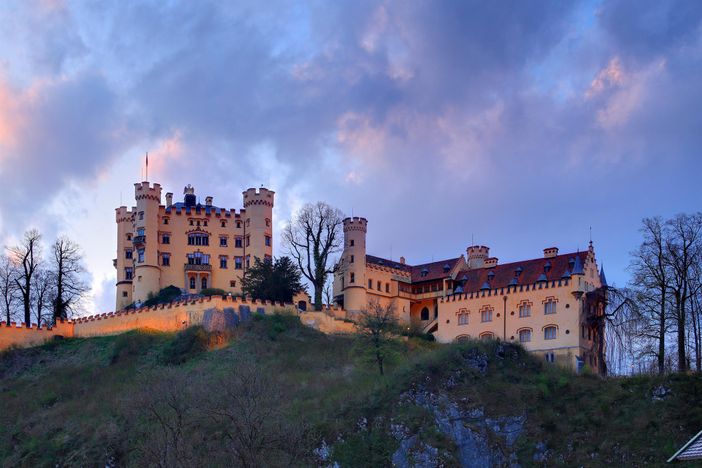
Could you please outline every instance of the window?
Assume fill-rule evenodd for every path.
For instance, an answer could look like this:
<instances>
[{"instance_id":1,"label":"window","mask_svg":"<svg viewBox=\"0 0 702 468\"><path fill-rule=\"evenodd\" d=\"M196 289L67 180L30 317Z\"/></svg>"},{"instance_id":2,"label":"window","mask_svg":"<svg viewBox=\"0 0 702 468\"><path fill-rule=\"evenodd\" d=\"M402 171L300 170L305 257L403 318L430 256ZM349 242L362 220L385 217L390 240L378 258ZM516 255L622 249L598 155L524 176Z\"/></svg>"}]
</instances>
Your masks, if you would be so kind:
<instances>
[{"instance_id":1,"label":"window","mask_svg":"<svg viewBox=\"0 0 702 468\"><path fill-rule=\"evenodd\" d=\"M128 234L126 235L127 241L131 241L132 239L132 235L130 234Z\"/></svg>"},{"instance_id":2,"label":"window","mask_svg":"<svg viewBox=\"0 0 702 468\"><path fill-rule=\"evenodd\" d=\"M551 352L547 352L544 357L545 357L546 362L553 363L555 362L555 353Z\"/></svg>"},{"instance_id":3,"label":"window","mask_svg":"<svg viewBox=\"0 0 702 468\"><path fill-rule=\"evenodd\" d=\"M189 288L191 289L195 289L196 287L196 281L195 277L190 277L189 284Z\"/></svg>"},{"instance_id":4,"label":"window","mask_svg":"<svg viewBox=\"0 0 702 468\"><path fill-rule=\"evenodd\" d=\"M227 258L226 256L222 256L221 258L220 256L220 268L222 269L226 269L227 267Z\"/></svg>"},{"instance_id":5,"label":"window","mask_svg":"<svg viewBox=\"0 0 702 468\"><path fill-rule=\"evenodd\" d=\"M488 309L481 311L481 322L491 322L492 320L492 316L493 312L492 309Z\"/></svg>"},{"instance_id":6,"label":"window","mask_svg":"<svg viewBox=\"0 0 702 468\"><path fill-rule=\"evenodd\" d=\"M553 300L548 300L548 301L544 303L544 313L545 315L554 314L556 313L556 302Z\"/></svg>"},{"instance_id":7,"label":"window","mask_svg":"<svg viewBox=\"0 0 702 468\"><path fill-rule=\"evenodd\" d=\"M377 281L377 290L380 291L381 291L381 282L379 281Z\"/></svg>"},{"instance_id":8,"label":"window","mask_svg":"<svg viewBox=\"0 0 702 468\"><path fill-rule=\"evenodd\" d=\"M137 229L137 236L144 236L145 234L145 229L142 227Z\"/></svg>"},{"instance_id":9,"label":"window","mask_svg":"<svg viewBox=\"0 0 702 468\"><path fill-rule=\"evenodd\" d=\"M240 270L242 269L242 257L235 257L235 269Z\"/></svg>"},{"instance_id":10,"label":"window","mask_svg":"<svg viewBox=\"0 0 702 468\"><path fill-rule=\"evenodd\" d=\"M271 246L271 237L269 236L265 236L265 246Z\"/></svg>"},{"instance_id":11,"label":"window","mask_svg":"<svg viewBox=\"0 0 702 468\"><path fill-rule=\"evenodd\" d=\"M128 259L132 259L133 257L133 253L131 249L127 249L129 250L125 250L125 258Z\"/></svg>"},{"instance_id":12,"label":"window","mask_svg":"<svg viewBox=\"0 0 702 468\"><path fill-rule=\"evenodd\" d=\"M462 326L464 325L468 325L469 323L469 315L467 312L463 312L458 314L458 325Z\"/></svg>"},{"instance_id":13,"label":"window","mask_svg":"<svg viewBox=\"0 0 702 468\"><path fill-rule=\"evenodd\" d=\"M531 315L531 308L530 304L526 303L524 303L519 306L519 317L530 317Z\"/></svg>"},{"instance_id":14,"label":"window","mask_svg":"<svg viewBox=\"0 0 702 468\"><path fill-rule=\"evenodd\" d=\"M221 226L222 228L226 228L226 221L222 220L221 222Z\"/></svg>"},{"instance_id":15,"label":"window","mask_svg":"<svg viewBox=\"0 0 702 468\"><path fill-rule=\"evenodd\" d=\"M241 221L237 221L236 224L236 228L241 228Z\"/></svg>"},{"instance_id":16,"label":"window","mask_svg":"<svg viewBox=\"0 0 702 468\"><path fill-rule=\"evenodd\" d=\"M531 329L524 329L519 331L519 341L523 343L532 341L531 340Z\"/></svg>"},{"instance_id":17,"label":"window","mask_svg":"<svg viewBox=\"0 0 702 468\"><path fill-rule=\"evenodd\" d=\"M495 336L494 334L490 332L487 332L480 335L480 337L481 340L491 340L495 338Z\"/></svg>"},{"instance_id":18,"label":"window","mask_svg":"<svg viewBox=\"0 0 702 468\"><path fill-rule=\"evenodd\" d=\"M170 235L168 234L163 234L162 237L162 244L170 244Z\"/></svg>"},{"instance_id":19,"label":"window","mask_svg":"<svg viewBox=\"0 0 702 468\"><path fill-rule=\"evenodd\" d=\"M194 225L194 222L191 218L189 221L189 225L192 226Z\"/></svg>"},{"instance_id":20,"label":"window","mask_svg":"<svg viewBox=\"0 0 702 468\"><path fill-rule=\"evenodd\" d=\"M271 220L267 218L266 217L265 222L266 227L270 227L271 225Z\"/></svg>"},{"instance_id":21,"label":"window","mask_svg":"<svg viewBox=\"0 0 702 468\"><path fill-rule=\"evenodd\" d=\"M246 236L246 246L249 247L250 245L250 236Z\"/></svg>"},{"instance_id":22,"label":"window","mask_svg":"<svg viewBox=\"0 0 702 468\"><path fill-rule=\"evenodd\" d=\"M368 281L368 289L372 289L372 281L370 278Z\"/></svg>"},{"instance_id":23,"label":"window","mask_svg":"<svg viewBox=\"0 0 702 468\"><path fill-rule=\"evenodd\" d=\"M350 263L354 263L355 257L354 255L350 255Z\"/></svg>"},{"instance_id":24,"label":"window","mask_svg":"<svg viewBox=\"0 0 702 468\"><path fill-rule=\"evenodd\" d=\"M391 284L387 283L385 285L385 291L386 293L390 293L390 285Z\"/></svg>"},{"instance_id":25,"label":"window","mask_svg":"<svg viewBox=\"0 0 702 468\"><path fill-rule=\"evenodd\" d=\"M144 261L144 249L137 249L138 257L137 261L141 263L145 262Z\"/></svg>"},{"instance_id":26,"label":"window","mask_svg":"<svg viewBox=\"0 0 702 468\"><path fill-rule=\"evenodd\" d=\"M125 268L125 279L128 280L132 280L133 278L133 268L129 267Z\"/></svg>"},{"instance_id":27,"label":"window","mask_svg":"<svg viewBox=\"0 0 702 468\"><path fill-rule=\"evenodd\" d=\"M128 293L127 291L123 291L122 293L122 297L126 297L124 298L128 297Z\"/></svg>"},{"instance_id":28,"label":"window","mask_svg":"<svg viewBox=\"0 0 702 468\"><path fill-rule=\"evenodd\" d=\"M164 225L168 225L169 223L169 218L163 218L163 223Z\"/></svg>"},{"instance_id":29,"label":"window","mask_svg":"<svg viewBox=\"0 0 702 468\"><path fill-rule=\"evenodd\" d=\"M144 218L144 211L140 211L138 214L139 218L139 220L143 220Z\"/></svg>"},{"instance_id":30,"label":"window","mask_svg":"<svg viewBox=\"0 0 702 468\"><path fill-rule=\"evenodd\" d=\"M350 283L354 283L355 281L355 275L352 271L352 273L350 273Z\"/></svg>"},{"instance_id":31,"label":"window","mask_svg":"<svg viewBox=\"0 0 702 468\"><path fill-rule=\"evenodd\" d=\"M203 277L201 280L201 288L203 289L207 289L208 285L207 277Z\"/></svg>"},{"instance_id":32,"label":"window","mask_svg":"<svg viewBox=\"0 0 702 468\"><path fill-rule=\"evenodd\" d=\"M203 246L209 246L209 235L202 233L192 233L188 235L188 245Z\"/></svg>"},{"instance_id":33,"label":"window","mask_svg":"<svg viewBox=\"0 0 702 468\"><path fill-rule=\"evenodd\" d=\"M227 247L228 240L227 237L220 237L220 247Z\"/></svg>"},{"instance_id":34,"label":"window","mask_svg":"<svg viewBox=\"0 0 702 468\"><path fill-rule=\"evenodd\" d=\"M350 247L353 247L355 245L355 241L353 239L349 241L350 245L349 243Z\"/></svg>"},{"instance_id":35,"label":"window","mask_svg":"<svg viewBox=\"0 0 702 468\"><path fill-rule=\"evenodd\" d=\"M193 265L209 265L209 255L200 252L196 252L187 254L188 264Z\"/></svg>"},{"instance_id":36,"label":"window","mask_svg":"<svg viewBox=\"0 0 702 468\"><path fill-rule=\"evenodd\" d=\"M161 262L162 266L170 266L170 254L166 253L165 253L163 254L162 255Z\"/></svg>"},{"instance_id":37,"label":"window","mask_svg":"<svg viewBox=\"0 0 702 468\"><path fill-rule=\"evenodd\" d=\"M238 248L242 248L242 238L240 237L236 237L235 240L235 247Z\"/></svg>"},{"instance_id":38,"label":"window","mask_svg":"<svg viewBox=\"0 0 702 468\"><path fill-rule=\"evenodd\" d=\"M429 309L426 307L425 307L421 310L420 317L422 321L426 321L429 320Z\"/></svg>"},{"instance_id":39,"label":"window","mask_svg":"<svg viewBox=\"0 0 702 468\"><path fill-rule=\"evenodd\" d=\"M230 280L230 287L234 288L235 286L236 288L236 281L234 280Z\"/></svg>"},{"instance_id":40,"label":"window","mask_svg":"<svg viewBox=\"0 0 702 468\"><path fill-rule=\"evenodd\" d=\"M556 339L557 335L557 328L554 326L549 326L545 328L544 329L544 339L549 340Z\"/></svg>"}]
</instances>

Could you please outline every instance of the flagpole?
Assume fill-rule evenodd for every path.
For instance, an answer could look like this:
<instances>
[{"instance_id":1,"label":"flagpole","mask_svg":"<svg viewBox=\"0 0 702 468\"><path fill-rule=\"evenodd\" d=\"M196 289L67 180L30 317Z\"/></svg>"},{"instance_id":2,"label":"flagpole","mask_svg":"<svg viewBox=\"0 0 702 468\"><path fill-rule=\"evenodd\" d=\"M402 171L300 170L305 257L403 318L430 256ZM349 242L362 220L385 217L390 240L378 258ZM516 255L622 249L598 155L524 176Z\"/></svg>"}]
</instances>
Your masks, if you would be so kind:
<instances>
[{"instance_id":1,"label":"flagpole","mask_svg":"<svg viewBox=\"0 0 702 468\"><path fill-rule=\"evenodd\" d=\"M148 152L146 152L146 180L148 183Z\"/></svg>"}]
</instances>

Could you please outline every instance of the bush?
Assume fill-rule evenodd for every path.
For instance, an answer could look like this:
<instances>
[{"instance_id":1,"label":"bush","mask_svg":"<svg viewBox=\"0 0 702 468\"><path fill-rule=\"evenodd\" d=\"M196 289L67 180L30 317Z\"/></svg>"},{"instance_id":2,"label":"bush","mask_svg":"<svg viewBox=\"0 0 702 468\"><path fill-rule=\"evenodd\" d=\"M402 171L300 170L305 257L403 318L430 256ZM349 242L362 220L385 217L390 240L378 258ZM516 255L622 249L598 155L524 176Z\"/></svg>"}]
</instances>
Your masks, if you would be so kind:
<instances>
[{"instance_id":1,"label":"bush","mask_svg":"<svg viewBox=\"0 0 702 468\"><path fill-rule=\"evenodd\" d=\"M110 358L110 363L114 364L126 358L138 356L145 354L151 347L155 340L155 334L141 330L137 330L121 334L116 337Z\"/></svg>"},{"instance_id":2,"label":"bush","mask_svg":"<svg viewBox=\"0 0 702 468\"><path fill-rule=\"evenodd\" d=\"M148 307L164 303L168 303L173 301L179 297L182 293L180 289L172 285L167 287L160 290L156 295L150 294L148 298L143 304L144 307Z\"/></svg>"},{"instance_id":3,"label":"bush","mask_svg":"<svg viewBox=\"0 0 702 468\"><path fill-rule=\"evenodd\" d=\"M195 356L207 350L209 342L209 336L202 326L194 326L180 332L169 342L163 350L160 357L161 363L168 365L180 365Z\"/></svg>"},{"instance_id":4,"label":"bush","mask_svg":"<svg viewBox=\"0 0 702 468\"><path fill-rule=\"evenodd\" d=\"M208 288L201 290L199 293L205 296L225 296L229 293L221 289L217 288Z\"/></svg>"}]
</instances>

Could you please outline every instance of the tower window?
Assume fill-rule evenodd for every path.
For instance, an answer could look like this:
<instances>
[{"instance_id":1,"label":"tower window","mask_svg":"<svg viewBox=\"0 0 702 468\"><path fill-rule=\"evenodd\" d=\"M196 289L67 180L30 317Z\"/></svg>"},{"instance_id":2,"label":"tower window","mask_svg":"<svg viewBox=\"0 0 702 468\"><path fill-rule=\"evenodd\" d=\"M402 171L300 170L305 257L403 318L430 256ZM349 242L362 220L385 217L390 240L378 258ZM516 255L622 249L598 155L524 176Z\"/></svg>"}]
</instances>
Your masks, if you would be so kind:
<instances>
[{"instance_id":1,"label":"tower window","mask_svg":"<svg viewBox=\"0 0 702 468\"><path fill-rule=\"evenodd\" d=\"M235 247L237 248L241 248L243 244L242 242L242 238L240 237L236 237L235 240Z\"/></svg>"},{"instance_id":2,"label":"tower window","mask_svg":"<svg viewBox=\"0 0 702 468\"><path fill-rule=\"evenodd\" d=\"M170 244L170 235L166 234L162 235L162 244Z\"/></svg>"},{"instance_id":3,"label":"tower window","mask_svg":"<svg viewBox=\"0 0 702 468\"><path fill-rule=\"evenodd\" d=\"M385 291L386 293L390 293L390 284L388 283L386 283L385 287Z\"/></svg>"},{"instance_id":4,"label":"tower window","mask_svg":"<svg viewBox=\"0 0 702 468\"><path fill-rule=\"evenodd\" d=\"M379 281L377 281L377 290L380 291L381 291L381 282Z\"/></svg>"},{"instance_id":5,"label":"tower window","mask_svg":"<svg viewBox=\"0 0 702 468\"><path fill-rule=\"evenodd\" d=\"M222 269L226 269L227 267L227 258L226 256L222 256L221 258L220 256L220 268Z\"/></svg>"},{"instance_id":6,"label":"tower window","mask_svg":"<svg viewBox=\"0 0 702 468\"><path fill-rule=\"evenodd\" d=\"M353 247L355 244L355 242L352 238L349 242L350 247Z\"/></svg>"},{"instance_id":7,"label":"tower window","mask_svg":"<svg viewBox=\"0 0 702 468\"><path fill-rule=\"evenodd\" d=\"M127 296L128 298L128 293L127 291L123 291L122 293L122 297L126 298Z\"/></svg>"},{"instance_id":8,"label":"tower window","mask_svg":"<svg viewBox=\"0 0 702 468\"><path fill-rule=\"evenodd\" d=\"M247 269L250 268L250 255L247 255L246 258L246 267Z\"/></svg>"},{"instance_id":9,"label":"tower window","mask_svg":"<svg viewBox=\"0 0 702 468\"><path fill-rule=\"evenodd\" d=\"M235 257L235 269L240 270L242 269L242 261L243 261L242 257Z\"/></svg>"},{"instance_id":10,"label":"tower window","mask_svg":"<svg viewBox=\"0 0 702 468\"><path fill-rule=\"evenodd\" d=\"M129 267L125 268L125 279L128 280L132 280L133 278L133 268Z\"/></svg>"},{"instance_id":11,"label":"tower window","mask_svg":"<svg viewBox=\"0 0 702 468\"><path fill-rule=\"evenodd\" d=\"M271 237L269 236L265 236L265 246L271 246Z\"/></svg>"},{"instance_id":12,"label":"tower window","mask_svg":"<svg viewBox=\"0 0 702 468\"><path fill-rule=\"evenodd\" d=\"M230 283L230 287L234 288L235 286L236 288L236 282L235 280L231 280Z\"/></svg>"},{"instance_id":13,"label":"tower window","mask_svg":"<svg viewBox=\"0 0 702 468\"><path fill-rule=\"evenodd\" d=\"M168 225L169 223L169 218L163 218L163 223L164 225Z\"/></svg>"},{"instance_id":14,"label":"tower window","mask_svg":"<svg viewBox=\"0 0 702 468\"><path fill-rule=\"evenodd\" d=\"M352 283L355 283L355 275L352 271L352 273L350 273L350 281L348 282Z\"/></svg>"},{"instance_id":15,"label":"tower window","mask_svg":"<svg viewBox=\"0 0 702 468\"><path fill-rule=\"evenodd\" d=\"M127 241L131 241L132 239L132 235L130 234L128 234L126 235Z\"/></svg>"},{"instance_id":16,"label":"tower window","mask_svg":"<svg viewBox=\"0 0 702 468\"><path fill-rule=\"evenodd\" d=\"M270 227L271 225L271 220L267 218L266 217L265 222L266 227Z\"/></svg>"},{"instance_id":17,"label":"tower window","mask_svg":"<svg viewBox=\"0 0 702 468\"><path fill-rule=\"evenodd\" d=\"M227 237L220 237L220 247L227 247L228 241Z\"/></svg>"},{"instance_id":18,"label":"tower window","mask_svg":"<svg viewBox=\"0 0 702 468\"><path fill-rule=\"evenodd\" d=\"M246 236L246 246L249 247L250 245L250 236Z\"/></svg>"},{"instance_id":19,"label":"tower window","mask_svg":"<svg viewBox=\"0 0 702 468\"><path fill-rule=\"evenodd\" d=\"M129 250L125 250L125 258L128 259L132 259L133 257L133 253L131 249L127 249Z\"/></svg>"},{"instance_id":20,"label":"tower window","mask_svg":"<svg viewBox=\"0 0 702 468\"><path fill-rule=\"evenodd\" d=\"M221 226L222 228L226 228L226 221L222 220L224 221L221 221Z\"/></svg>"},{"instance_id":21,"label":"tower window","mask_svg":"<svg viewBox=\"0 0 702 468\"><path fill-rule=\"evenodd\" d=\"M370 278L368 281L368 289L372 289L372 281Z\"/></svg>"},{"instance_id":22,"label":"tower window","mask_svg":"<svg viewBox=\"0 0 702 468\"><path fill-rule=\"evenodd\" d=\"M139 220L143 220L144 218L144 211L140 211L138 214L139 218Z\"/></svg>"},{"instance_id":23,"label":"tower window","mask_svg":"<svg viewBox=\"0 0 702 468\"><path fill-rule=\"evenodd\" d=\"M237 221L236 224L236 228L241 228L241 221Z\"/></svg>"},{"instance_id":24,"label":"tower window","mask_svg":"<svg viewBox=\"0 0 702 468\"><path fill-rule=\"evenodd\" d=\"M162 254L162 260L161 262L162 266L170 266L170 254L166 253Z\"/></svg>"},{"instance_id":25,"label":"tower window","mask_svg":"<svg viewBox=\"0 0 702 468\"><path fill-rule=\"evenodd\" d=\"M350 263L354 263L355 256L354 255L350 255Z\"/></svg>"},{"instance_id":26,"label":"tower window","mask_svg":"<svg viewBox=\"0 0 702 468\"><path fill-rule=\"evenodd\" d=\"M144 261L144 250L143 248L137 250L138 257L137 260L138 262L143 263Z\"/></svg>"}]
</instances>

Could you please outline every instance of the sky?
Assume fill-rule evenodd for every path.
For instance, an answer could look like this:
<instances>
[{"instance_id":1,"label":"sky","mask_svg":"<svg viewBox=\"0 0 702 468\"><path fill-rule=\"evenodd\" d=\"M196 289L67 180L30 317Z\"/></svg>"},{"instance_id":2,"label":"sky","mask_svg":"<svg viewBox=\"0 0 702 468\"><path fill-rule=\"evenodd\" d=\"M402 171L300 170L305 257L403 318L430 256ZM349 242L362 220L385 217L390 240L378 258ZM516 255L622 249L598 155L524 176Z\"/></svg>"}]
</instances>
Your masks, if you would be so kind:
<instances>
[{"instance_id":1,"label":"sky","mask_svg":"<svg viewBox=\"0 0 702 468\"><path fill-rule=\"evenodd\" d=\"M38 227L47 242L64 233L81 244L92 289L85 312L106 312L114 307L116 236L114 207L134 204L134 183L143 179L144 153L149 152L149 179L179 196L190 182L200 197L213 196L215 205L240 209L243 189L264 186L276 191L274 254L283 255L279 234L290 216L305 203L321 200L368 221L368 253L414 264L459 256L473 242L489 246L502 263L541 256L544 248L556 245L563 252L586 248L591 236L610 283L627 285L630 253L640 242L640 219L699 210L702 191L702 1L648 0L617 1L333 1L132 1L4 0L0 10L0 239L11 246L26 228Z\"/></svg>"}]
</instances>

